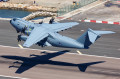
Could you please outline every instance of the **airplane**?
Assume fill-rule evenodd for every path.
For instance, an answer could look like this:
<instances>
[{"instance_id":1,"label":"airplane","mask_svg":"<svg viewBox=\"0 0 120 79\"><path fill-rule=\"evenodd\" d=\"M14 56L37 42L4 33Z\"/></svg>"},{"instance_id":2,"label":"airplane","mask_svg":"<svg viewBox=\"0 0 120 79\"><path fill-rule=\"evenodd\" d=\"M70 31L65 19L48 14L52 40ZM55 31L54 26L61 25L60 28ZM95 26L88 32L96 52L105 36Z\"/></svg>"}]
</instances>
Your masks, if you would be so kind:
<instances>
[{"instance_id":1,"label":"airplane","mask_svg":"<svg viewBox=\"0 0 120 79\"><path fill-rule=\"evenodd\" d=\"M101 37L102 34L109 34L114 33L116 32L109 31L105 31L93 30L89 28L88 29L84 34L81 34L83 35L77 38L79 39L73 39L59 34L59 32L65 30L74 26L78 25L80 23L75 22L59 23L54 21L53 19L48 22L50 23L45 23L41 22L39 23L35 23L28 21L25 20L20 18L14 18L10 20L11 25L16 29L17 33L21 32L21 33L25 35L18 35L18 42L22 40L23 41L25 41L23 45L25 47L29 47L33 45L34 44L35 44L42 47L49 46L61 47L65 48L69 48L84 49L88 49L90 45L94 43L97 39Z\"/></svg>"}]
</instances>

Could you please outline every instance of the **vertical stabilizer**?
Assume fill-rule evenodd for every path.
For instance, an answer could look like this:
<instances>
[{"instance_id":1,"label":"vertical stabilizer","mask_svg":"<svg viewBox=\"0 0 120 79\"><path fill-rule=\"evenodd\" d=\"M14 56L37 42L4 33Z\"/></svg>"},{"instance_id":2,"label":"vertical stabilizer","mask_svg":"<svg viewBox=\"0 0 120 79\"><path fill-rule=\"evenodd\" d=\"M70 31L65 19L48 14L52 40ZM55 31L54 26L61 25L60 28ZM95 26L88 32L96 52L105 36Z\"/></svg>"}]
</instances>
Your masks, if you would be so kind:
<instances>
[{"instance_id":1,"label":"vertical stabilizer","mask_svg":"<svg viewBox=\"0 0 120 79\"><path fill-rule=\"evenodd\" d=\"M114 33L116 32L108 31L101 31L93 30L89 28L84 34L77 39L77 41L83 44L84 46L84 48L89 48L90 45L94 43L97 39L101 37L102 34L109 34Z\"/></svg>"}]
</instances>

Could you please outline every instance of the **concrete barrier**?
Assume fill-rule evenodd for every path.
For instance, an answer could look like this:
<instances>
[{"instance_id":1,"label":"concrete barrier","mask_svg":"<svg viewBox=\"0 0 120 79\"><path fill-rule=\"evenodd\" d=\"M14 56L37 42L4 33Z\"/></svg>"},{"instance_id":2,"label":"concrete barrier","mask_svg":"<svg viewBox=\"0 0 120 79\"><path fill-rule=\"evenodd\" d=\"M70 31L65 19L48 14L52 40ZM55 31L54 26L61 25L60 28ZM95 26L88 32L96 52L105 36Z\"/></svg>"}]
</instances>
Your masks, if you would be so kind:
<instances>
[{"instance_id":1,"label":"concrete barrier","mask_svg":"<svg viewBox=\"0 0 120 79\"><path fill-rule=\"evenodd\" d=\"M43 12L37 11L39 12L35 12L23 18L23 19L28 20L30 20L36 17L44 16L49 17L53 16L57 16L57 14L55 13L49 12L45 12L41 11Z\"/></svg>"}]
</instances>

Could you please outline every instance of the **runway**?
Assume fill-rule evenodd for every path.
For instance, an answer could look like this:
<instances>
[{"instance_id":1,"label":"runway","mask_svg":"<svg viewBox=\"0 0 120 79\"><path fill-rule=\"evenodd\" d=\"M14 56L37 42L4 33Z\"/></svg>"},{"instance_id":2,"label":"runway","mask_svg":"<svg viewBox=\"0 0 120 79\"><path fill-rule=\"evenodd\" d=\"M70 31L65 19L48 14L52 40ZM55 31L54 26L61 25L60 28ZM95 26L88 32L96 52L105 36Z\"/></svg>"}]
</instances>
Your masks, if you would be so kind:
<instances>
[{"instance_id":1,"label":"runway","mask_svg":"<svg viewBox=\"0 0 120 79\"><path fill-rule=\"evenodd\" d=\"M60 32L60 34L76 39L82 34L89 28L90 28L94 30L108 30L116 32L117 33L113 34L104 35L99 39L92 45L91 44L90 49L80 49L80 51L84 54L96 55L103 56L114 57L118 57L119 59L120 55L120 39L119 41L120 37L120 26L118 25L103 24L89 23L79 22L80 24L70 29L66 30L62 32ZM10 24L9 21L0 21L0 45L11 46L19 47L18 46L17 39L17 35L18 35L15 30ZM47 50L57 51L66 50L70 50L70 52L76 53L76 49L61 48L53 47L48 47L42 48L38 46L34 45L30 48L38 49ZM60 21L63 22L68 22L72 20L63 20L65 21Z\"/></svg>"},{"instance_id":2,"label":"runway","mask_svg":"<svg viewBox=\"0 0 120 79\"><path fill-rule=\"evenodd\" d=\"M109 79L120 79L120 66L119 68L120 62L119 64L120 59L107 58L101 57L89 56L73 54L68 54L68 51L63 51L55 52L38 50L26 49L15 48L0 46L0 74L4 75L22 77L22 78L39 79L59 79L63 78L68 79L81 79L79 78L86 79L104 79L102 78ZM31 58L30 56L31 54Z\"/></svg>"},{"instance_id":3,"label":"runway","mask_svg":"<svg viewBox=\"0 0 120 79\"><path fill-rule=\"evenodd\" d=\"M79 22L80 23L79 25L65 31L61 32L60 33L60 34L71 37L76 39L77 38L82 34L89 28L93 29L94 30L108 30L116 32L115 34L104 35L99 39L95 42L96 43L89 48L91 49L83 49L79 50L84 54L97 55L99 56L79 55L77 54L75 49L62 48L50 47L41 48L41 47L35 45L30 48L34 48L32 49L22 49L18 48L17 43L17 34L14 28L10 25L9 21L0 21L0 74L2 75L16 77L24 78L37 79L63 79L81 79L79 78L86 79L120 79L120 62L119 64L120 58L120 40L119 42L120 36L120 26L118 25L99 24ZM68 22L71 20L63 20L65 21L60 21L63 22ZM68 53L71 52L75 54ZM100 56L105 56L103 57Z\"/></svg>"}]
</instances>

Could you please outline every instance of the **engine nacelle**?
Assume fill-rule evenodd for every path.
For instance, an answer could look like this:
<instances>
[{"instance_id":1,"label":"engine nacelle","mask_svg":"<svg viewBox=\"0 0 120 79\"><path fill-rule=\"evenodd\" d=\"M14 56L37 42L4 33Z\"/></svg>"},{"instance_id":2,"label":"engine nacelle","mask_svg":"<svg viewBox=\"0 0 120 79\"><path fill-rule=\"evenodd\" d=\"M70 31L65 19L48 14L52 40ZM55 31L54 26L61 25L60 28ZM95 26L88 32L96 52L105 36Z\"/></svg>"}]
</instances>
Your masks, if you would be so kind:
<instances>
[{"instance_id":1,"label":"engine nacelle","mask_svg":"<svg viewBox=\"0 0 120 79\"><path fill-rule=\"evenodd\" d=\"M31 31L27 31L26 29L25 33L26 35L30 35Z\"/></svg>"},{"instance_id":2,"label":"engine nacelle","mask_svg":"<svg viewBox=\"0 0 120 79\"><path fill-rule=\"evenodd\" d=\"M22 33L27 34L25 35L30 35L31 31L35 28L31 26L32 27L27 28L29 27L26 27L24 28Z\"/></svg>"},{"instance_id":3,"label":"engine nacelle","mask_svg":"<svg viewBox=\"0 0 120 79\"><path fill-rule=\"evenodd\" d=\"M18 42L22 40L22 41L26 41L28 37L29 36L22 35L18 35Z\"/></svg>"}]
</instances>

